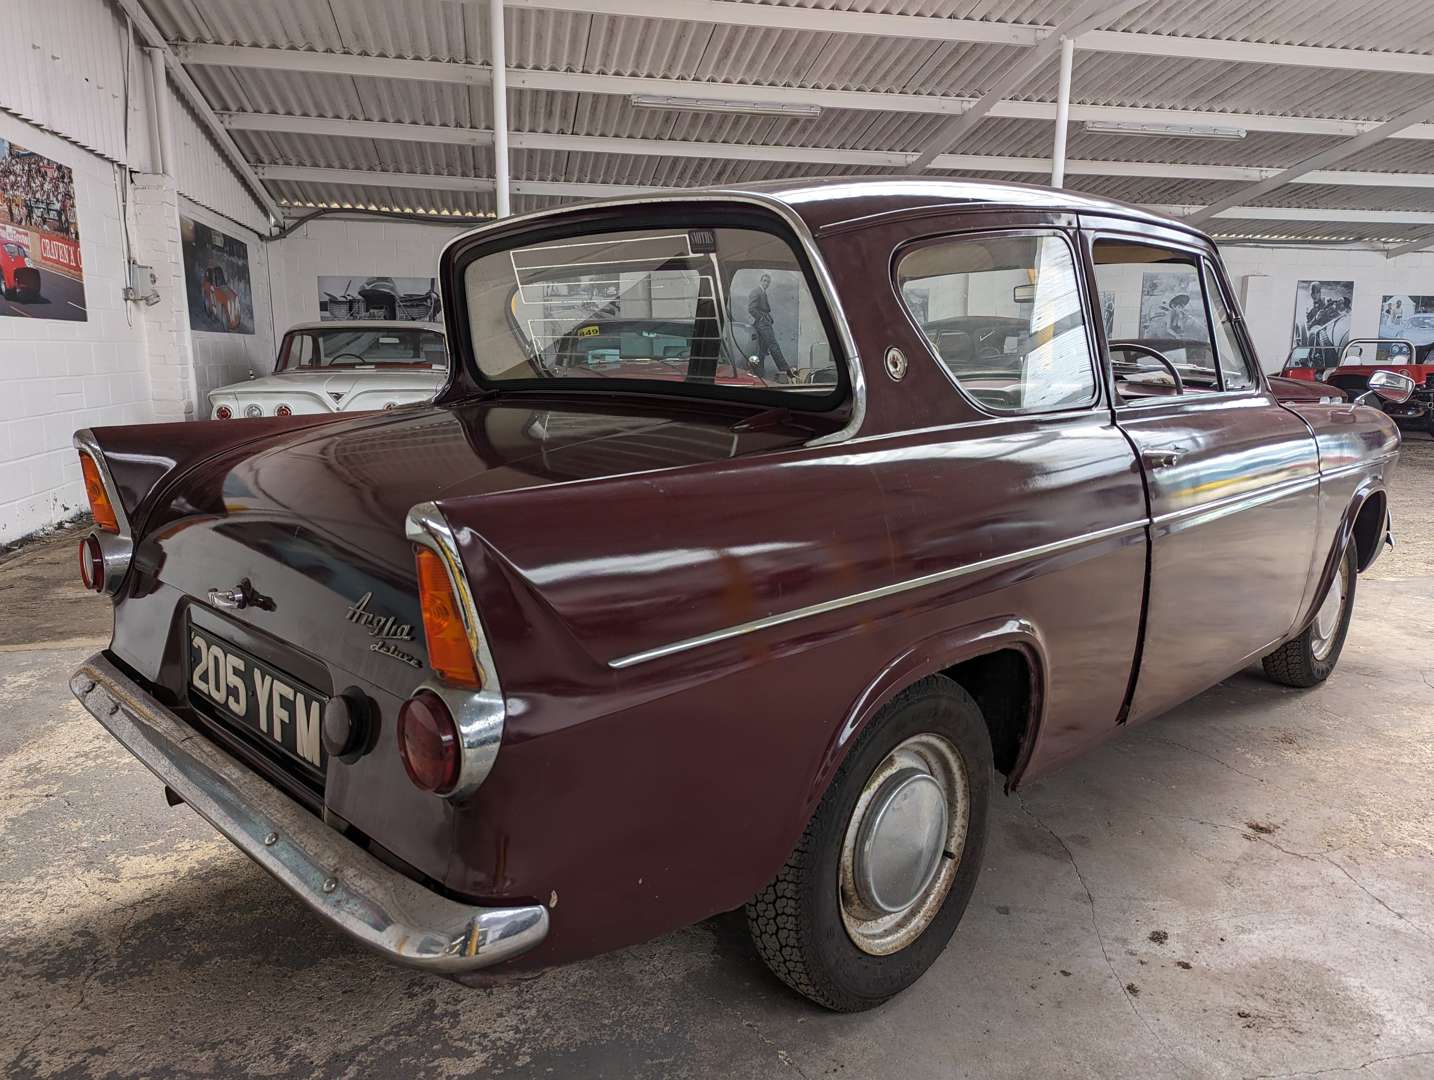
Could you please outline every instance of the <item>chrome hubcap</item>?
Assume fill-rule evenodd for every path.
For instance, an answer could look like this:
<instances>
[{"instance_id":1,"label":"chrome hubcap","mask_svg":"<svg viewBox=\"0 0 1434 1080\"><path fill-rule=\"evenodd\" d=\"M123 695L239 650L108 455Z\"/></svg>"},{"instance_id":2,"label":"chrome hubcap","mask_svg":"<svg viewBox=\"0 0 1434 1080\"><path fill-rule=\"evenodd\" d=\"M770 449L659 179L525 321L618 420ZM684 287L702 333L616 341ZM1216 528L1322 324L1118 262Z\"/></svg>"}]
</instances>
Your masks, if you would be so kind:
<instances>
[{"instance_id":1,"label":"chrome hubcap","mask_svg":"<svg viewBox=\"0 0 1434 1080\"><path fill-rule=\"evenodd\" d=\"M893 750L871 774L854 809L845 834L839 879L839 895L843 922L851 940L868 955L886 955L897 951L916 939L934 919L951 887L964 845L969 817L969 787L964 762L951 744L941 736L928 733L909 738Z\"/></svg>"},{"instance_id":2,"label":"chrome hubcap","mask_svg":"<svg viewBox=\"0 0 1434 1080\"><path fill-rule=\"evenodd\" d=\"M1324 660L1331 651L1342 613L1347 589L1347 564L1342 563L1333 583L1315 618L1311 640L1313 655L1320 660Z\"/></svg>"}]
</instances>

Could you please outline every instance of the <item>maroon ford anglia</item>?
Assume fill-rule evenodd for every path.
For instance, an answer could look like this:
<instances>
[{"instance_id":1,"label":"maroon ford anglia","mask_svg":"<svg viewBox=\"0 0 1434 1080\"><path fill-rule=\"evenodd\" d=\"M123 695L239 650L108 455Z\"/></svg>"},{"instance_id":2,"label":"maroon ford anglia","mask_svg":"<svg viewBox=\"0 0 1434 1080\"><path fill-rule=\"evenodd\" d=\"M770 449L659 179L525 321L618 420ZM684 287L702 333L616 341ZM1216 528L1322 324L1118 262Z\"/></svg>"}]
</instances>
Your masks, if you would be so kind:
<instances>
[{"instance_id":1,"label":"maroon ford anglia","mask_svg":"<svg viewBox=\"0 0 1434 1080\"><path fill-rule=\"evenodd\" d=\"M1258 659L1275 681L1306 688L1326 679L1342 650L1358 577L1389 539L1385 486L1400 439L1384 413L1324 386L1264 376L1213 244L1183 224L1073 193L990 183L840 180L637 197L500 220L452 240L439 267L453 370L434 404L365 415L106 428L76 435L97 526L80 548L84 579L114 599L114 640L73 676L73 693L167 787L331 923L394 960L463 979L481 968L555 964L622 947L744 904L758 953L795 990L834 1010L870 1008L916 981L953 935L981 867L990 800L1126 727L1166 711Z\"/></svg>"}]
</instances>

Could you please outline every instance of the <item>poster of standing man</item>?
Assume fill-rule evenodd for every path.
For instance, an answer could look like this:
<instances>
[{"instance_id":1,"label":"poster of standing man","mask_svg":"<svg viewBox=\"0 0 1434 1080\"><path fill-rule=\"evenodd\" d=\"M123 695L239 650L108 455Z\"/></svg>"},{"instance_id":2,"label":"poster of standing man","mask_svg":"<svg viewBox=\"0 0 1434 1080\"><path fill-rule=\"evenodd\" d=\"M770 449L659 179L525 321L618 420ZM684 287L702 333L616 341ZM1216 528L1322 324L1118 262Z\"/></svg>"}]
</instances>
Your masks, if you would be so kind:
<instances>
[{"instance_id":1,"label":"poster of standing man","mask_svg":"<svg viewBox=\"0 0 1434 1080\"><path fill-rule=\"evenodd\" d=\"M72 321L87 320L73 176L72 169L12 142L0 138L0 316Z\"/></svg>"},{"instance_id":2,"label":"poster of standing man","mask_svg":"<svg viewBox=\"0 0 1434 1080\"><path fill-rule=\"evenodd\" d=\"M747 295L746 313L752 329L753 342L750 362L753 372L764 379L769 375L768 358L775 369L775 382L785 384L792 380L792 370L779 338L779 333L791 340L797 316L795 304L778 293L775 308L773 301L773 273L762 270L755 285ZM786 325L779 331L778 319L783 316ZM739 272L736 278L744 277L744 272Z\"/></svg>"},{"instance_id":3,"label":"poster of standing man","mask_svg":"<svg viewBox=\"0 0 1434 1080\"><path fill-rule=\"evenodd\" d=\"M1317 366L1331 366L1337 363L1340 353L1349 341L1354 283L1350 281L1301 281L1297 283L1291 348L1309 348L1316 351L1310 354L1309 361Z\"/></svg>"}]
</instances>

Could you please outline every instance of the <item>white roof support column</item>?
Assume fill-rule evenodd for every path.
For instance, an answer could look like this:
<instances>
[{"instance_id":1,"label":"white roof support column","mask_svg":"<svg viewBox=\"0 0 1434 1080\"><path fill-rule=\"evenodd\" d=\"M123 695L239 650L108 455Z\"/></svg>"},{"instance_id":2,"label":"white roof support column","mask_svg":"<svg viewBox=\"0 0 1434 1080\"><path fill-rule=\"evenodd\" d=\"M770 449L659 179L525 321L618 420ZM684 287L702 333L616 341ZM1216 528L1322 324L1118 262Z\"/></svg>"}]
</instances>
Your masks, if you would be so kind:
<instances>
[{"instance_id":1,"label":"white roof support column","mask_svg":"<svg viewBox=\"0 0 1434 1080\"><path fill-rule=\"evenodd\" d=\"M1201 223L1233 207L1267 194L1304 175L1354 155L1401 131L1434 118L1434 100L1394 117L1372 129L1307 158L1269 178L1244 187L1188 216L1185 220L1193 224Z\"/></svg>"},{"instance_id":2,"label":"white roof support column","mask_svg":"<svg viewBox=\"0 0 1434 1080\"><path fill-rule=\"evenodd\" d=\"M1051 187L1058 188L1063 186L1065 173L1070 97L1074 49L1074 39L1064 36L1061 41L1057 104L1052 162Z\"/></svg>"},{"instance_id":3,"label":"white roof support column","mask_svg":"<svg viewBox=\"0 0 1434 1080\"><path fill-rule=\"evenodd\" d=\"M1073 38L1103 22L1113 19L1149 0L1089 0L1055 27L1055 33L1039 41L1011 64L991 85L985 94L960 115L949 120L934 133L927 147L910 165L914 171L927 170L935 158L957 143L977 125L1004 97L1027 81L1054 53L1064 48L1063 41L1068 37Z\"/></svg>"},{"instance_id":4,"label":"white roof support column","mask_svg":"<svg viewBox=\"0 0 1434 1080\"><path fill-rule=\"evenodd\" d=\"M503 0L489 0L490 20L491 86L494 121L493 134L496 211L498 218L510 215L510 200L507 99L506 95L507 75L504 12Z\"/></svg>"}]
</instances>

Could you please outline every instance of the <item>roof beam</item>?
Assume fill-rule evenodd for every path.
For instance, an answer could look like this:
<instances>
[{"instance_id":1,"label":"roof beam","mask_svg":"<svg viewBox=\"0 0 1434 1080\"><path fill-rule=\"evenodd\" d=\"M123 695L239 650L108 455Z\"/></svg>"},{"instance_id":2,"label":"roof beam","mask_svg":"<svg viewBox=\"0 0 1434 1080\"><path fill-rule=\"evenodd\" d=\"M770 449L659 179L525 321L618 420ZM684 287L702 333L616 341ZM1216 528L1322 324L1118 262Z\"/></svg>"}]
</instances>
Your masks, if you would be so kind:
<instances>
[{"instance_id":1,"label":"roof beam","mask_svg":"<svg viewBox=\"0 0 1434 1080\"><path fill-rule=\"evenodd\" d=\"M660 19L890 38L1028 46L1059 32L1057 26L1021 24L931 16L900 15L800 7L793 4L756 4L726 0L506 0L507 7ZM1228 62L1362 71L1375 70L1434 77L1434 57L1427 54L1266 43L1124 31L1088 29L1076 38L1076 49L1098 52L1150 56L1170 56Z\"/></svg>"},{"instance_id":2,"label":"roof beam","mask_svg":"<svg viewBox=\"0 0 1434 1080\"><path fill-rule=\"evenodd\" d=\"M1387 249L1385 255L1387 259L1393 259L1405 254L1409 254L1425 250L1434 244L1434 228L1410 240Z\"/></svg>"},{"instance_id":3,"label":"roof beam","mask_svg":"<svg viewBox=\"0 0 1434 1080\"><path fill-rule=\"evenodd\" d=\"M217 146L274 224L282 220L282 211L256 175L228 132L222 127L210 105L183 67L161 32L136 0L119 0L120 6L150 47L160 50L163 55L167 72L204 127L209 131ZM167 87L156 90L167 92Z\"/></svg>"},{"instance_id":4,"label":"roof beam","mask_svg":"<svg viewBox=\"0 0 1434 1080\"><path fill-rule=\"evenodd\" d=\"M1363 133L1309 157L1269 178L1254 183L1188 216L1187 221L1198 223L1218 215L1224 210L1274 191L1290 182L1362 151L1405 128L1434 119L1434 99L1422 105L1407 111L1369 131Z\"/></svg>"},{"instance_id":5,"label":"roof beam","mask_svg":"<svg viewBox=\"0 0 1434 1080\"><path fill-rule=\"evenodd\" d=\"M327 168L301 166L269 165L258 166L256 171L266 180L464 192L492 192L495 188L494 178ZM627 195L654 190L651 186L549 181L515 180L509 185L513 194L592 198Z\"/></svg>"},{"instance_id":6,"label":"roof beam","mask_svg":"<svg viewBox=\"0 0 1434 1080\"><path fill-rule=\"evenodd\" d=\"M583 152L674 158L738 158L754 160L880 167L905 167L915 155L901 151L646 139L533 132L510 132L510 146L515 150ZM491 146L492 131L446 126L254 113L223 112L216 114L227 130L272 131L306 135L386 139L445 145ZM1068 160L1068 174L1251 182L1273 177L1281 171L1275 167L1265 167L1129 161ZM1324 171L1307 173L1293 181L1302 184L1367 187L1434 188L1434 173L1408 173ZM1050 171L1051 160L1043 157L944 154L933 160L933 169L1043 174Z\"/></svg>"},{"instance_id":7,"label":"roof beam","mask_svg":"<svg viewBox=\"0 0 1434 1080\"><path fill-rule=\"evenodd\" d=\"M581 93L670 95L709 100L810 104L825 108L956 116L966 112L973 99L950 96L833 90L811 87L774 86L509 68L509 88ZM491 75L485 66L443 61L416 60L258 47L180 43L173 48L182 63L378 78L404 79L472 86L487 86ZM1237 126L1250 130L1347 138L1378 127L1378 122L1209 111L1072 104L1069 116L1072 122L1101 121ZM990 108L989 117L1054 121L1055 102L999 101ZM1434 141L1433 123L1413 126L1390 137Z\"/></svg>"},{"instance_id":8,"label":"roof beam","mask_svg":"<svg viewBox=\"0 0 1434 1080\"><path fill-rule=\"evenodd\" d=\"M929 168L936 157L957 143L977 125L1000 100L1023 84L1050 59L1060 51L1062 38L1075 37L1099 22L1114 18L1148 0L1087 0L1056 27L1057 32L1041 40L1005 68L989 87L986 93L959 116L944 122L930 138L929 145L908 166L919 171Z\"/></svg>"},{"instance_id":9,"label":"roof beam","mask_svg":"<svg viewBox=\"0 0 1434 1080\"><path fill-rule=\"evenodd\" d=\"M282 165L257 166L258 174L267 180L449 191L477 192L492 191L494 182L491 178ZM1286 221L1329 221L1361 223L1434 225L1434 212L1393 210L1350 210L1294 207L1236 206L1221 212L1218 217L1232 219ZM526 180L512 182L513 193L523 194L594 197L631 194L655 190L651 185L600 184ZM1172 216L1187 215L1196 208L1188 206L1153 206L1153 210Z\"/></svg>"}]
</instances>

